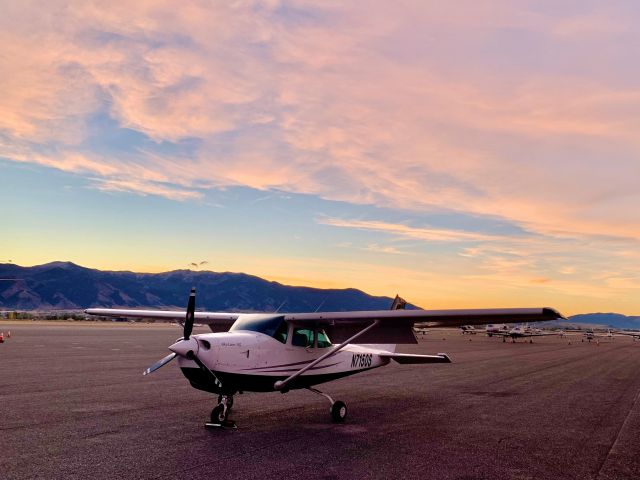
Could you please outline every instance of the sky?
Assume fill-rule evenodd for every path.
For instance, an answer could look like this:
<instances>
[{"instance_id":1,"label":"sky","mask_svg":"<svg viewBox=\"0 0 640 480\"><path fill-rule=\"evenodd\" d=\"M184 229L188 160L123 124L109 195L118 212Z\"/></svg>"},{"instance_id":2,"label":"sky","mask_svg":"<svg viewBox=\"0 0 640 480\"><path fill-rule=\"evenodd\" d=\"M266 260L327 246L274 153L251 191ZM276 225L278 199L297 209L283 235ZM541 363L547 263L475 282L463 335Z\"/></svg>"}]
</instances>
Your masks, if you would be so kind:
<instances>
[{"instance_id":1,"label":"sky","mask_svg":"<svg viewBox=\"0 0 640 480\"><path fill-rule=\"evenodd\" d=\"M523 307L552 306L567 314L601 311L640 315L640 62L640 5L637 1L548 0L368 1L77 1L0 1L0 261L28 266L64 259L92 268L154 272L185 268L243 272L289 284L336 288L355 287L377 295L399 295L424 308Z\"/></svg>"}]
</instances>

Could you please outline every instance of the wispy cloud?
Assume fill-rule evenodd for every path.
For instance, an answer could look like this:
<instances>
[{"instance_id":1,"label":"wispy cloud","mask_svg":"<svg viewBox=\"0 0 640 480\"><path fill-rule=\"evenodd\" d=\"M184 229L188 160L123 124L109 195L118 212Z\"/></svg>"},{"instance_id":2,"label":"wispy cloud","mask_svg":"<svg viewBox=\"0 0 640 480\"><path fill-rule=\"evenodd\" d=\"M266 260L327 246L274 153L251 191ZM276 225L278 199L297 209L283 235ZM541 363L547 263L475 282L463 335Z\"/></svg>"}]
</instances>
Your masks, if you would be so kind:
<instances>
[{"instance_id":1,"label":"wispy cloud","mask_svg":"<svg viewBox=\"0 0 640 480\"><path fill-rule=\"evenodd\" d=\"M382 245L375 243L371 243L365 246L365 250L370 252L387 254L400 255L406 255L408 252L403 251L393 246L388 246Z\"/></svg>"},{"instance_id":2,"label":"wispy cloud","mask_svg":"<svg viewBox=\"0 0 640 480\"><path fill-rule=\"evenodd\" d=\"M450 229L446 229L415 227L402 224L397 224L378 221L362 220L352 220L328 217L319 217L315 221L320 224L343 228L349 228L381 232L408 238L417 239L426 241L439 242L485 241L498 239L503 237L488 234L462 231Z\"/></svg>"}]
</instances>

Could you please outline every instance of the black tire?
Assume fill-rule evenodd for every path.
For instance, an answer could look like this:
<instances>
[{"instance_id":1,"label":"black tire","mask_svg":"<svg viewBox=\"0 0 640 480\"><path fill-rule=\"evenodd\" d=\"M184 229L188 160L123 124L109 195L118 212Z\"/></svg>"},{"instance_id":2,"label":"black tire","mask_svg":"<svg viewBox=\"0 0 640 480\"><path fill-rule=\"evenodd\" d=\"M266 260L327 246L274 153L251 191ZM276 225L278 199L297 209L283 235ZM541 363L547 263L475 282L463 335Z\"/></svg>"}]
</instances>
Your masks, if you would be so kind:
<instances>
[{"instance_id":1,"label":"black tire","mask_svg":"<svg viewBox=\"0 0 640 480\"><path fill-rule=\"evenodd\" d=\"M341 401L336 401L331 407L330 411L333 422L338 423L344 422L346 418L347 414L347 408L345 403Z\"/></svg>"},{"instance_id":2,"label":"black tire","mask_svg":"<svg viewBox=\"0 0 640 480\"><path fill-rule=\"evenodd\" d=\"M210 415L211 423L217 424L221 424L224 423L227 419L227 415L223 414L224 410L224 406L221 404L215 407L211 412L211 417ZM228 411L227 409L227 413L228 415Z\"/></svg>"}]
</instances>

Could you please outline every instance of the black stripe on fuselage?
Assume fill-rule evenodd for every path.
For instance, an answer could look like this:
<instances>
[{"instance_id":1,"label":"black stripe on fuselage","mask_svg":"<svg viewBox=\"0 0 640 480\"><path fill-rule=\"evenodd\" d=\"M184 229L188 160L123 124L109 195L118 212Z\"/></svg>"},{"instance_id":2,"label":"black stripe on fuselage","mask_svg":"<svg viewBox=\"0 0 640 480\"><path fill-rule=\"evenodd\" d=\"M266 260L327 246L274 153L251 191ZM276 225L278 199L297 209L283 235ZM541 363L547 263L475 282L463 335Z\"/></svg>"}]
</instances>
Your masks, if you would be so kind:
<instances>
[{"instance_id":1,"label":"black stripe on fuselage","mask_svg":"<svg viewBox=\"0 0 640 480\"><path fill-rule=\"evenodd\" d=\"M270 366L269 368L287 367L292 366L299 366L304 365L310 363L316 359L310 359L312 360L307 360L293 363L274 365ZM266 367L254 367L250 368L246 368L242 370L244 371L259 370L259 369L264 368Z\"/></svg>"},{"instance_id":2,"label":"black stripe on fuselage","mask_svg":"<svg viewBox=\"0 0 640 480\"><path fill-rule=\"evenodd\" d=\"M289 375L283 376L273 376L242 374L214 371L215 374L219 379L222 385L222 389L218 388L211 380L209 375L198 368L188 368L182 367L181 371L194 388L205 391L218 394L221 393L232 394L238 391L257 392L268 392L275 391L274 387L275 381L287 379ZM287 387L288 390L304 388L341 378L368 370L376 367L371 367L358 370L351 370L328 374L306 375L302 375L291 382Z\"/></svg>"}]
</instances>

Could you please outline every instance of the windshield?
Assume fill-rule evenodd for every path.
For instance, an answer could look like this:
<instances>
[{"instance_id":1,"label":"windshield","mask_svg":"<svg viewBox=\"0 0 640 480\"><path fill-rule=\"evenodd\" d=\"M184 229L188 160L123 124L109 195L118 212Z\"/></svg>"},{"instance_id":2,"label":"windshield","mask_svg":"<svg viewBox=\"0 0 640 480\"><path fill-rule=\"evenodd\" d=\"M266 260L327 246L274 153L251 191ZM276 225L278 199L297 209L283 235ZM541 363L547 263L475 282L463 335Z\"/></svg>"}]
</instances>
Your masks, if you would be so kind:
<instances>
[{"instance_id":1,"label":"windshield","mask_svg":"<svg viewBox=\"0 0 640 480\"><path fill-rule=\"evenodd\" d=\"M282 343L286 343L287 337L288 325L284 320L284 316L255 316L240 317L229 330L234 331L242 330L255 332L264 334L276 339Z\"/></svg>"}]
</instances>

